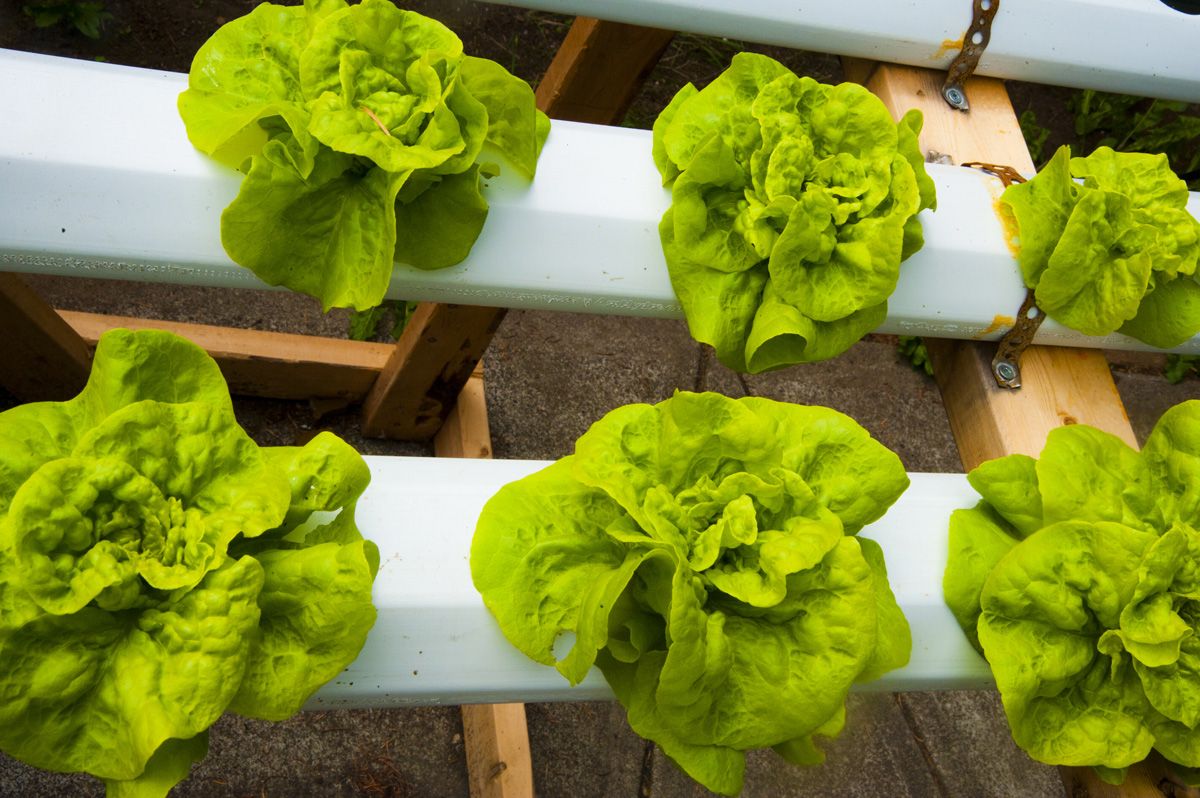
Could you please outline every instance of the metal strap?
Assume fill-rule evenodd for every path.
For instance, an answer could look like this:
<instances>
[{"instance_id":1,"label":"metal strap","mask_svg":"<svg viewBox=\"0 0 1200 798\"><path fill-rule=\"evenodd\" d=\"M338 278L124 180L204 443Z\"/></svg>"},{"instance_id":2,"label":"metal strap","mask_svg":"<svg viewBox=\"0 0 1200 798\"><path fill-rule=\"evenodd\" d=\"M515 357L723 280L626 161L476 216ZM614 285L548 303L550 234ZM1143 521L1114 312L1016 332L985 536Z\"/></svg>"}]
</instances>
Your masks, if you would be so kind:
<instances>
[{"instance_id":1,"label":"metal strap","mask_svg":"<svg viewBox=\"0 0 1200 798\"><path fill-rule=\"evenodd\" d=\"M1020 361L1021 354L1032 342L1034 336L1046 315L1037 307L1034 291L1030 289L1020 308L1014 326L1002 337L991 363L993 376L1000 387L1014 389L1021 388ZM997 176L1006 188L1013 184L1027 182L1023 176L1010 166L990 164L981 162L966 162L963 166L981 169Z\"/></svg>"},{"instance_id":2,"label":"metal strap","mask_svg":"<svg viewBox=\"0 0 1200 798\"><path fill-rule=\"evenodd\" d=\"M964 84L976 67L990 39L991 24L1000 4L1000 0L974 0L973 5L974 13L972 23L963 37L963 46L948 69L946 78L942 88L942 94L947 103L956 109L965 111L969 110Z\"/></svg>"}]
</instances>

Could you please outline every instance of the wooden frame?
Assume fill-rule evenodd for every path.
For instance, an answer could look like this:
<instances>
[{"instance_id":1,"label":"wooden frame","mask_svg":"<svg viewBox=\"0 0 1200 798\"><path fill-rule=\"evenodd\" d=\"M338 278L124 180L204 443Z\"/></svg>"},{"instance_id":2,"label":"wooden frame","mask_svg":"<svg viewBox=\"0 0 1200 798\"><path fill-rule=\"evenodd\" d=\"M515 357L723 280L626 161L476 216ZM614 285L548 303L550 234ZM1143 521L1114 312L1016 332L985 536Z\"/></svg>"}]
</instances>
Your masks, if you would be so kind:
<instances>
[{"instance_id":1,"label":"wooden frame","mask_svg":"<svg viewBox=\"0 0 1200 798\"><path fill-rule=\"evenodd\" d=\"M103 330L117 326L170 329L194 339L215 355L235 392L278 397L364 401L364 430L393 437L435 437L437 456L490 457L491 447L482 383L475 366L504 315L504 310L424 303L396 347L79 313L55 313L17 278L0 273L0 333L9 342L0 371L10 388L28 398L61 398L79 389L96 339ZM1038 454L1049 430L1065 424L1088 423L1137 445L1104 357L1097 351L1034 347L1024 355L1025 387L1016 392L997 388L990 374L990 346L971 342L929 341L930 356L965 469L1013 452ZM846 60L847 75L868 85L897 116L913 106L924 110L926 123L921 146L963 160L985 160L1032 172L1033 166L1002 82L978 77L967 84L972 110L968 116L948 109L939 98L940 76L922 69ZM539 105L553 115L582 121L611 122L620 118L644 76L671 39L672 32L578 18L538 92ZM532 796L533 788L525 717L522 704L463 707L473 796ZM1118 789L1098 782L1088 769L1062 768L1063 780L1071 796L1164 796L1158 785L1171 777L1159 762L1133 769L1126 784Z\"/></svg>"}]
</instances>

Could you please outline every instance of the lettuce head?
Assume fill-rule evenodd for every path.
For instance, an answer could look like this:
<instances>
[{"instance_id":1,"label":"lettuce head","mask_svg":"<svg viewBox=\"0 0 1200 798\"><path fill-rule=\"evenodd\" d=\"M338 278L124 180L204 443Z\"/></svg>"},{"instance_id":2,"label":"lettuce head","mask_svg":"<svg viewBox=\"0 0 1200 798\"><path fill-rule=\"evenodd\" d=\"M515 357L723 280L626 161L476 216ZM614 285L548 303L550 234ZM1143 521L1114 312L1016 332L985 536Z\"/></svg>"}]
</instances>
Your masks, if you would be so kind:
<instances>
[{"instance_id":1,"label":"lettuce head","mask_svg":"<svg viewBox=\"0 0 1200 798\"><path fill-rule=\"evenodd\" d=\"M967 476L983 499L975 509L955 511L950 524L950 553L944 580L944 597L969 638L987 658L999 688L1015 741L1035 759L1050 764L1094 767L1102 778L1119 784L1127 767L1144 759L1153 749L1185 769L1200 766L1200 497L1200 401L1190 401L1166 412L1139 453L1109 434L1079 424L1052 430L1039 459L1013 455L984 463Z\"/></svg>"},{"instance_id":2,"label":"lettuce head","mask_svg":"<svg viewBox=\"0 0 1200 798\"><path fill-rule=\"evenodd\" d=\"M1118 331L1161 349L1176 346L1200 332L1200 286L1195 277L1200 256L1200 223L1186 209L1189 195L1186 184L1171 171L1166 156L1117 152L1103 146L1087 157L1071 157L1069 147L1064 145L1038 174L1026 183L1009 186L1000 199L1000 213L1012 237L1024 281L1035 293L1037 304L1050 318L1088 335L1104 335Z\"/></svg>"},{"instance_id":3,"label":"lettuce head","mask_svg":"<svg viewBox=\"0 0 1200 798\"><path fill-rule=\"evenodd\" d=\"M215 362L200 348L167 332L116 330L102 336L85 390L71 401L28 404L0 413L0 750L33 765L55 771L83 771L104 779L110 796L163 796L207 750L207 729L227 708L251 717L278 720L295 713L313 692L356 657L376 616L370 597L379 554L354 526L354 505L370 478L362 458L337 437L324 433L303 447L259 448L236 423L229 393Z\"/></svg>"},{"instance_id":4,"label":"lettuce head","mask_svg":"<svg viewBox=\"0 0 1200 798\"><path fill-rule=\"evenodd\" d=\"M851 419L827 408L797 406L756 398L734 400L715 394L680 393L659 405L629 405L610 412L578 440L574 454L497 492L481 513L470 553L473 580L507 638L533 660L554 666L574 684L597 664L639 734L655 742L692 777L714 791L731 795L740 792L747 749L771 747L796 764L818 764L824 757L812 738L837 735L845 720L845 697L853 682L871 679L906 663L911 649L910 631L889 587L880 546L854 534L884 513L909 484L900 460Z\"/></svg>"},{"instance_id":5,"label":"lettuce head","mask_svg":"<svg viewBox=\"0 0 1200 798\"><path fill-rule=\"evenodd\" d=\"M653 156L673 201L658 227L672 283L681 302L693 337L714 347L720 361L734 370L755 373L796 363L823 360L843 352L886 318L886 301L896 286L901 261L920 249L923 239L917 212L935 206L935 188L924 167L917 140L923 120L919 111L911 111L897 124L881 101L863 87L849 82L834 87L797 75L767 56L741 52L726 71L701 91L689 84L678 93L653 126Z\"/></svg>"},{"instance_id":6,"label":"lettuce head","mask_svg":"<svg viewBox=\"0 0 1200 798\"><path fill-rule=\"evenodd\" d=\"M465 260L481 230L489 208L480 191L481 179L499 167L489 159L499 156L530 179L550 122L535 106L532 89L494 62L465 55L459 38L436 20L398 8L389 0L366 0L352 7L342 0L307 0L297 7L262 3L246 16L223 25L198 51L178 107L196 148L247 174L237 197L221 216L221 240L230 257L272 285L282 285L318 298L326 308L345 305L362 311L382 302L395 259L426 270L447 267Z\"/></svg>"}]
</instances>

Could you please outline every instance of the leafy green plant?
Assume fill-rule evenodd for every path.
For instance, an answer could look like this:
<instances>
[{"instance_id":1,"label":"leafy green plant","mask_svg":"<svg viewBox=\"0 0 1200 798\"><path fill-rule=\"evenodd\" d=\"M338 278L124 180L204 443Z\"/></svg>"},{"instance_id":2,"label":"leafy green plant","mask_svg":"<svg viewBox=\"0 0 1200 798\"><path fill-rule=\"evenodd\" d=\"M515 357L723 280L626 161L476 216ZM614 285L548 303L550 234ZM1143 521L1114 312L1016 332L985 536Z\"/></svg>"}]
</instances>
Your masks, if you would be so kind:
<instances>
[{"instance_id":1,"label":"leafy green plant","mask_svg":"<svg viewBox=\"0 0 1200 798\"><path fill-rule=\"evenodd\" d=\"M22 6L23 13L32 18L35 26L41 28L49 27L62 23L68 24L85 36L94 39L99 39L106 25L114 18L112 14L108 11L104 2L85 2L78 0L68 0L64 2L31 2Z\"/></svg>"},{"instance_id":2,"label":"leafy green plant","mask_svg":"<svg viewBox=\"0 0 1200 798\"><path fill-rule=\"evenodd\" d=\"M610 412L577 441L574 454L498 491L481 513L470 553L473 580L508 640L536 661L554 666L572 683L579 683L595 663L626 710L633 730L656 743L693 778L716 792L733 795L742 789L745 750L769 746L796 764L819 764L824 758L813 737L834 737L844 725L846 693L854 682L872 679L907 662L911 647L909 628L889 588L881 548L857 532L881 516L909 484L900 460L851 419L827 408L795 406L757 398L734 400L715 394L680 393L657 405L629 405ZM569 652L555 643L564 632L574 640Z\"/></svg>"},{"instance_id":3,"label":"leafy green plant","mask_svg":"<svg viewBox=\"0 0 1200 798\"><path fill-rule=\"evenodd\" d=\"M1028 108L1020 114L1018 121L1030 155L1035 164L1041 164L1044 159L1045 145L1051 133L1049 129L1039 123L1035 112L1032 108Z\"/></svg>"},{"instance_id":4,"label":"leafy green plant","mask_svg":"<svg viewBox=\"0 0 1200 798\"><path fill-rule=\"evenodd\" d=\"M1072 95L1070 105L1075 117L1075 133L1094 147L1106 146L1116 150L1165 154L1173 170L1185 178L1192 190L1200 190L1200 107L1176 101L1084 90Z\"/></svg>"},{"instance_id":5,"label":"leafy green plant","mask_svg":"<svg viewBox=\"0 0 1200 798\"><path fill-rule=\"evenodd\" d=\"M382 302L396 260L427 270L461 263L474 244L489 210L480 183L498 170L494 158L504 158L520 173L531 178L550 122L535 106L531 87L490 60L463 55L461 40L440 23L382 0L368 0L350 7L342 0L305 0L304 6L259 5L251 14L224 25L197 53L179 106L190 140L200 150L247 173L237 197L221 216L221 240L229 256L265 281L318 297L326 307L345 306L365 310Z\"/></svg>"},{"instance_id":6,"label":"leafy green plant","mask_svg":"<svg viewBox=\"0 0 1200 798\"><path fill-rule=\"evenodd\" d=\"M898 353L907 360L914 370L921 372L930 377L933 377L933 367L923 340L919 337L911 336L899 336L898 345Z\"/></svg>"},{"instance_id":7,"label":"leafy green plant","mask_svg":"<svg viewBox=\"0 0 1200 798\"><path fill-rule=\"evenodd\" d=\"M718 358L731 369L752 373L836 356L882 322L903 259L920 249L923 239L916 213L935 204L935 190L916 143L922 116L914 110L896 124L881 101L864 88L850 83L832 87L798 76L766 56L742 52L734 58L728 70L701 91L688 83L675 97L654 124L653 155L665 185L672 188L672 204L658 227L673 287L682 304L693 337L715 347Z\"/></svg>"},{"instance_id":8,"label":"leafy green plant","mask_svg":"<svg viewBox=\"0 0 1200 798\"><path fill-rule=\"evenodd\" d=\"M1200 401L1175 406L1160 419L1140 454L1112 435L1079 424L1052 431L1038 460L1019 454L984 463L967 476L984 500L974 509L956 511L951 518L949 556L943 585L946 600L968 637L987 658L1000 691L1015 741L1034 758L1045 763L1095 767L1102 779L1119 784L1127 767L1144 759L1152 748L1187 769L1200 766L1200 688L1195 677L1200 667L1200 493Z\"/></svg>"},{"instance_id":9,"label":"leafy green plant","mask_svg":"<svg viewBox=\"0 0 1200 798\"><path fill-rule=\"evenodd\" d=\"M1177 384L1190 375L1197 373L1200 356L1192 355L1178 355L1172 354L1167 356L1167 360L1164 370L1164 375L1167 381L1172 384Z\"/></svg>"},{"instance_id":10,"label":"leafy green plant","mask_svg":"<svg viewBox=\"0 0 1200 798\"><path fill-rule=\"evenodd\" d=\"M353 340L365 341L374 339L379 333L381 323L385 325L386 336L397 341L419 303L405 300L386 300L378 306L361 311L352 311L349 320L349 337Z\"/></svg>"},{"instance_id":11,"label":"leafy green plant","mask_svg":"<svg viewBox=\"0 0 1200 798\"><path fill-rule=\"evenodd\" d=\"M1088 157L1073 158L1065 145L1031 181L1007 187L998 205L1018 252L1018 261L1026 285L1035 290L1038 306L1051 318L1088 335L1104 335L1117 330L1161 349L1178 345L1200 331L1200 284L1194 279L1200 255L1200 223L1187 212L1188 187L1170 171L1166 156L1116 152L1102 147Z\"/></svg>"},{"instance_id":12,"label":"leafy green plant","mask_svg":"<svg viewBox=\"0 0 1200 798\"><path fill-rule=\"evenodd\" d=\"M105 780L109 796L164 796L207 751L207 729L226 709L254 718L281 720L295 713L316 689L355 659L376 616L370 595L379 552L354 526L354 506L370 477L363 459L336 436L321 434L304 447L259 448L236 423L227 387L215 363L203 350L169 333L112 331L100 338L89 382L71 401L28 404L0 413L0 750L35 766L58 771L84 771Z\"/></svg>"}]
</instances>

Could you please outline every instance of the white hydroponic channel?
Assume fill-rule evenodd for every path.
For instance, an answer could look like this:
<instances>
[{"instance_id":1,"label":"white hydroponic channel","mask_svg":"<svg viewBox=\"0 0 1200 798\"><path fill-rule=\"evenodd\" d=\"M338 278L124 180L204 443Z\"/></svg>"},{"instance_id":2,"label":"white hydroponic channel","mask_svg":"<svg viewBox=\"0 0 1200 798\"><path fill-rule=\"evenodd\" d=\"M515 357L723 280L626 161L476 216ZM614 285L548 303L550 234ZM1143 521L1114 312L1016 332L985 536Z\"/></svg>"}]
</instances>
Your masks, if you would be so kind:
<instances>
[{"instance_id":1,"label":"white hydroponic channel","mask_svg":"<svg viewBox=\"0 0 1200 798\"><path fill-rule=\"evenodd\" d=\"M543 461L367 457L373 480L358 506L357 516L362 533L380 546L381 564L373 595L380 614L357 661L310 700L307 709L485 702L587 700L613 697L601 675L595 670L574 689L554 668L532 662L506 641L472 585L469 567L470 543L481 507L503 485L549 465ZM992 683L986 662L972 649L941 599L941 582L947 556L948 520L953 509L973 506L979 498L962 475L912 473L912 485L883 518L860 532L882 545L895 597L912 627L913 647L910 664L858 689L894 691L985 687Z\"/></svg>"},{"instance_id":2,"label":"white hydroponic channel","mask_svg":"<svg viewBox=\"0 0 1200 798\"><path fill-rule=\"evenodd\" d=\"M219 215L237 193L241 175L206 159L189 144L174 104L187 79L184 75L0 50L0 106L6 113L0 128L0 270L204 285L266 288L261 281L229 260L220 244ZM679 317L656 228L670 200L652 163L650 132L555 121L532 184L513 176L511 168L485 190L492 212L467 262L433 273L398 264L388 294L392 298L656 317ZM938 193L938 211L922 213L926 246L904 265L881 332L981 340L1000 337L1026 294L993 206L1002 186L997 179L969 169L930 165ZM1124 336L1089 337L1049 321L1040 328L1036 342L1069 346L1146 349L1145 345ZM1200 352L1200 336L1174 350ZM1200 217L1200 194L1192 193L1189 210Z\"/></svg>"}]
</instances>

